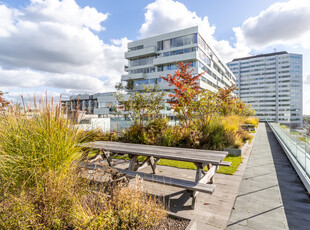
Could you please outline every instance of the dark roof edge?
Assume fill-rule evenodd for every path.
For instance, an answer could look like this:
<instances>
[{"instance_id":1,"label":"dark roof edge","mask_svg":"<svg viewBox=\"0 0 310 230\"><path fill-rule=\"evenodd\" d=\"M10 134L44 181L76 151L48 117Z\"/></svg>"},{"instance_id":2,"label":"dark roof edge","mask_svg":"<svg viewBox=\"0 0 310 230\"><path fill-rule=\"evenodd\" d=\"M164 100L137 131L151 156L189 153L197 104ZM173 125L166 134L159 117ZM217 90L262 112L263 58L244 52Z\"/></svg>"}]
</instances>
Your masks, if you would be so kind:
<instances>
[{"instance_id":1,"label":"dark roof edge","mask_svg":"<svg viewBox=\"0 0 310 230\"><path fill-rule=\"evenodd\" d=\"M254 58L263 57L272 56L284 54L288 54L288 52L284 51L280 51L282 52L275 52L271 53L263 54L252 56L240 58L236 58L232 60L232 62L235 61L245 60Z\"/></svg>"}]
</instances>

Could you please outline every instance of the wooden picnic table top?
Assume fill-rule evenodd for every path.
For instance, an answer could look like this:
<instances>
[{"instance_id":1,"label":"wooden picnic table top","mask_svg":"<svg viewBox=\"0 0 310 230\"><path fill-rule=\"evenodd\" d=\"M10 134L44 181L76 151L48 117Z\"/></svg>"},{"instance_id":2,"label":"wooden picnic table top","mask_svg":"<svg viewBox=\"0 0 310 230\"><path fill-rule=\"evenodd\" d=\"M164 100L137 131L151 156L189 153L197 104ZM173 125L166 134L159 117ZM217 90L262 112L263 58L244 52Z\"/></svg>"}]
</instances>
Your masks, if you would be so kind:
<instances>
[{"instance_id":1,"label":"wooden picnic table top","mask_svg":"<svg viewBox=\"0 0 310 230\"><path fill-rule=\"evenodd\" d=\"M89 148L97 149L101 149L105 151L109 151L113 153L122 154L136 155L143 156L152 156L155 158L176 160L196 163L209 164L209 163L217 165L229 154L225 151L220 151L206 150L186 148L168 147L151 145L137 144L117 142L99 141L95 142L90 142L82 144L81 146Z\"/></svg>"}]
</instances>

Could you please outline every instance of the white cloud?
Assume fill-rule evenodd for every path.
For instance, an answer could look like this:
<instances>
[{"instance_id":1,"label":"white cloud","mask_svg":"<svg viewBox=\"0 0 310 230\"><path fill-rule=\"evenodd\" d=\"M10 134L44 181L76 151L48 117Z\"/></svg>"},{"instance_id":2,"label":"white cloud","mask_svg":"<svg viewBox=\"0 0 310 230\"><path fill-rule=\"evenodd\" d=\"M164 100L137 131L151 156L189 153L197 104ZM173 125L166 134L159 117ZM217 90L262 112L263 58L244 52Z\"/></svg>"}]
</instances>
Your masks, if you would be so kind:
<instances>
[{"instance_id":1,"label":"white cloud","mask_svg":"<svg viewBox=\"0 0 310 230\"><path fill-rule=\"evenodd\" d=\"M185 5L177 1L169 0L156 0L155 2L151 3L146 6L145 21L140 29L140 33L142 37L148 37L156 35L190 27L198 25L202 25L204 29L209 32L206 34L212 35L215 30L215 26L210 26L208 21L208 17L201 18L197 16L195 12L192 12L187 9Z\"/></svg>"},{"instance_id":2,"label":"white cloud","mask_svg":"<svg viewBox=\"0 0 310 230\"><path fill-rule=\"evenodd\" d=\"M19 14L19 11L10 9L4 5L0 5L0 38L3 37L7 37L9 36L11 32L15 30L13 17Z\"/></svg>"},{"instance_id":3,"label":"white cloud","mask_svg":"<svg viewBox=\"0 0 310 230\"><path fill-rule=\"evenodd\" d=\"M105 44L98 36L98 32L104 31L102 24L108 17L108 13L103 14L95 9L87 6L82 8L73 0L31 0L30 4L19 11L15 9L10 9L0 3L0 82L2 86L7 87L19 86L22 87L50 87L66 89L97 92L113 90L115 82L120 81L120 78L124 71L123 67L126 62L124 58L124 53L127 49L127 38L123 38L118 40L114 40L109 44ZM8 76L12 76L9 80Z\"/></svg>"},{"instance_id":4,"label":"white cloud","mask_svg":"<svg viewBox=\"0 0 310 230\"><path fill-rule=\"evenodd\" d=\"M218 41L214 38L215 26L211 26L207 17L200 18L195 12L188 10L185 5L177 1L169 0L156 0L155 2L151 3L146 6L145 21L140 29L140 34L142 38L148 37L156 35L186 28L199 25L198 26L203 30L203 34L209 44L214 47L224 61L231 61L231 59L237 56L243 56L248 55L250 49L244 45L244 43L239 42L243 35L239 33L237 37L237 41L234 47L230 46L229 42L224 40Z\"/></svg>"},{"instance_id":5,"label":"white cloud","mask_svg":"<svg viewBox=\"0 0 310 230\"><path fill-rule=\"evenodd\" d=\"M8 89L13 89L22 88L24 89L29 88L50 87L60 89L80 89L92 91L96 92L101 90L105 91L106 88L109 88L109 86L105 85L105 82L97 78L85 75L77 74L63 74L51 73L35 71L29 69L23 70L5 70L0 67L0 85L4 86Z\"/></svg>"},{"instance_id":6,"label":"white cloud","mask_svg":"<svg viewBox=\"0 0 310 230\"><path fill-rule=\"evenodd\" d=\"M36 21L51 21L60 23L77 27L86 27L98 31L102 30L103 28L101 25L102 22L107 19L108 15L98 12L95 8L91 8L87 6L81 9L78 4L73 0L64 0L60 1L56 0L31 0L31 4L27 7L24 18L27 20Z\"/></svg>"},{"instance_id":7,"label":"white cloud","mask_svg":"<svg viewBox=\"0 0 310 230\"><path fill-rule=\"evenodd\" d=\"M37 87L42 86L44 78L42 74L29 70L8 70L2 69L0 66L0 85L3 87L15 88L20 87L30 88L31 87Z\"/></svg>"},{"instance_id":8,"label":"white cloud","mask_svg":"<svg viewBox=\"0 0 310 230\"><path fill-rule=\"evenodd\" d=\"M310 73L304 73L303 77L304 76L303 84L304 83L305 84L309 84L310 86Z\"/></svg>"},{"instance_id":9,"label":"white cloud","mask_svg":"<svg viewBox=\"0 0 310 230\"><path fill-rule=\"evenodd\" d=\"M293 45L302 45L305 49L310 47L310 0L292 0L287 2L278 2L272 5L257 16L248 18L239 29L247 41L247 44L253 48L260 49L274 44Z\"/></svg>"}]
</instances>

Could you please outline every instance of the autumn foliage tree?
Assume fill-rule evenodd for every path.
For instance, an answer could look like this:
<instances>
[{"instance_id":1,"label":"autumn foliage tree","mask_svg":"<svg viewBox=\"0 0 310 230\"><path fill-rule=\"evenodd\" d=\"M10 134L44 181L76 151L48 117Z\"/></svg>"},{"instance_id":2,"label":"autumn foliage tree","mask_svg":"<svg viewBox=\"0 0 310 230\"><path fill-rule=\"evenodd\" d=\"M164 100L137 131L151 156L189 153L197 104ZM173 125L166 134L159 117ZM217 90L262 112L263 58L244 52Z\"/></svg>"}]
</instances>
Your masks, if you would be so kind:
<instances>
[{"instance_id":1,"label":"autumn foliage tree","mask_svg":"<svg viewBox=\"0 0 310 230\"><path fill-rule=\"evenodd\" d=\"M0 110L1 110L9 104L10 103L6 101L3 97L4 94L1 90L0 93Z\"/></svg>"},{"instance_id":2,"label":"autumn foliage tree","mask_svg":"<svg viewBox=\"0 0 310 230\"><path fill-rule=\"evenodd\" d=\"M231 85L233 86L223 88L218 91L217 96L217 103L219 111L220 116L239 115L245 116L254 115L254 110L251 109L249 105L247 105L235 94L234 93L237 89L236 85Z\"/></svg>"},{"instance_id":3,"label":"autumn foliage tree","mask_svg":"<svg viewBox=\"0 0 310 230\"><path fill-rule=\"evenodd\" d=\"M220 89L216 92L212 92L208 90L201 90L199 86L198 80L204 73L199 74L195 76L191 74L194 69L190 70L191 63L185 64L180 61L177 65L178 69L173 75L170 74L166 77L161 77L170 84L168 86L174 86L174 93L169 94L170 100L168 101L178 116L181 122L186 126L192 124L200 126L207 123L215 116L225 116L238 115L245 116L254 115L254 111L247 105L243 103L235 93L238 88L234 85Z\"/></svg>"},{"instance_id":4,"label":"autumn foliage tree","mask_svg":"<svg viewBox=\"0 0 310 230\"><path fill-rule=\"evenodd\" d=\"M236 106L239 99L237 96L233 95L233 92L238 89L237 88L235 85L231 85L233 86L223 88L218 91L218 95L217 96L219 109L220 115L225 116L226 116L234 112Z\"/></svg>"},{"instance_id":5,"label":"autumn foliage tree","mask_svg":"<svg viewBox=\"0 0 310 230\"><path fill-rule=\"evenodd\" d=\"M190 121L195 109L193 105L193 101L197 100L197 96L199 95L200 89L199 85L198 80L203 73L194 76L191 74L193 70L192 68L190 71L191 63L184 64L183 62L176 63L178 68L173 75L169 74L165 77L160 77L169 83L169 86L174 86L174 94L169 94L170 100L168 101L174 110L178 115L179 118L187 127L190 123Z\"/></svg>"}]
</instances>

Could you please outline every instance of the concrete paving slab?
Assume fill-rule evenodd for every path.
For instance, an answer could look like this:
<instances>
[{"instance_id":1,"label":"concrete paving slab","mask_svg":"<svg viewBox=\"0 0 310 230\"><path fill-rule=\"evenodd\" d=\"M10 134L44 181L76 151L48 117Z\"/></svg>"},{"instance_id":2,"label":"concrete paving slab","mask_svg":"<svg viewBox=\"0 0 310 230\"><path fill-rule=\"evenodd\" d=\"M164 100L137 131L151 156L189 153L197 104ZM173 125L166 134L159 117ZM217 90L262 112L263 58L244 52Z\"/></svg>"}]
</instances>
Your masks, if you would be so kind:
<instances>
[{"instance_id":1,"label":"concrete paving slab","mask_svg":"<svg viewBox=\"0 0 310 230\"><path fill-rule=\"evenodd\" d=\"M268 124L260 123L257 133L256 138L240 187L236 201L228 224L227 229L310 229L310 201L309 197L306 193L304 188L288 160L285 154L267 125Z\"/></svg>"}]
</instances>

